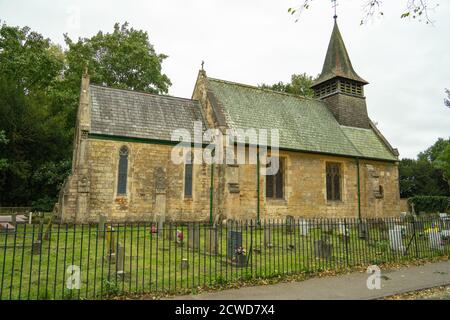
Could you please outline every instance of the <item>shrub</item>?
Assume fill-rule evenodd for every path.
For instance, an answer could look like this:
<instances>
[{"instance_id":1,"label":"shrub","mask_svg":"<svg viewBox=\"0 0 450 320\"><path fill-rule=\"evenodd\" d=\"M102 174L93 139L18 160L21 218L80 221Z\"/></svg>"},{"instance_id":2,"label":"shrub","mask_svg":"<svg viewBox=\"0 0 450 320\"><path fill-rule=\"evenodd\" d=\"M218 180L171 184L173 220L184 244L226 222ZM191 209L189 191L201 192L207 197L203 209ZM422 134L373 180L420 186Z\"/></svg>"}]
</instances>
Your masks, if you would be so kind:
<instances>
[{"instance_id":1,"label":"shrub","mask_svg":"<svg viewBox=\"0 0 450 320\"><path fill-rule=\"evenodd\" d=\"M446 212L450 207L450 197L440 196L415 196L408 199L408 203L410 206L414 203L414 209L416 213L422 212L431 213L442 212Z\"/></svg>"}]
</instances>

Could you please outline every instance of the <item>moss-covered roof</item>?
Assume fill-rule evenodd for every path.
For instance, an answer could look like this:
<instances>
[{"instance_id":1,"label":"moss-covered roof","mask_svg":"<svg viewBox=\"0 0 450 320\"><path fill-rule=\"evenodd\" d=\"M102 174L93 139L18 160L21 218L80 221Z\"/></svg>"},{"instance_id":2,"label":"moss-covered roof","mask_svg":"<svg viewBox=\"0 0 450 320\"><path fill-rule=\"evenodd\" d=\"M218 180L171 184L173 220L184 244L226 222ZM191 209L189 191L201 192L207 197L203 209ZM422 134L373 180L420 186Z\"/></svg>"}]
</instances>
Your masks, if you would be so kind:
<instances>
[{"instance_id":1,"label":"moss-covered roof","mask_svg":"<svg viewBox=\"0 0 450 320\"><path fill-rule=\"evenodd\" d=\"M319 100L267 90L251 86L212 78L208 78L207 84L221 110L229 128L238 129L279 129L280 148L309 152L322 153L337 155L387 160L396 160L374 131L370 129L359 129L340 126L324 102Z\"/></svg>"},{"instance_id":2,"label":"moss-covered roof","mask_svg":"<svg viewBox=\"0 0 450 320\"><path fill-rule=\"evenodd\" d=\"M315 86L336 77L340 77L360 82L360 83L367 84L368 82L361 78L354 70L348 54L343 40L338 27L336 20L334 26L327 51L322 71L318 79L315 80L313 86Z\"/></svg>"}]
</instances>

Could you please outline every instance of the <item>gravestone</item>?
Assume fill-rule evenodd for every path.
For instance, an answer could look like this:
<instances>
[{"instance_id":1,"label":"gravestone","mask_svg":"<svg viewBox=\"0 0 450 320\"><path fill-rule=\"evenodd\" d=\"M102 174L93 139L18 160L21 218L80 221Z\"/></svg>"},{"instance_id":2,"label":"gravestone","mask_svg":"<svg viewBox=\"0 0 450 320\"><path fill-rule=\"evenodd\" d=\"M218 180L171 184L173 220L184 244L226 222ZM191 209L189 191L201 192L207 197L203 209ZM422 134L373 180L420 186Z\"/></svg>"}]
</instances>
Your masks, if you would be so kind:
<instances>
[{"instance_id":1,"label":"gravestone","mask_svg":"<svg viewBox=\"0 0 450 320\"><path fill-rule=\"evenodd\" d=\"M295 220L293 216L289 215L286 218L286 232L288 233L292 233L294 230Z\"/></svg>"},{"instance_id":2,"label":"gravestone","mask_svg":"<svg viewBox=\"0 0 450 320\"><path fill-rule=\"evenodd\" d=\"M300 220L299 225L299 235L303 236L307 236L309 232L310 226L309 227L309 222L305 220Z\"/></svg>"},{"instance_id":3,"label":"gravestone","mask_svg":"<svg viewBox=\"0 0 450 320\"><path fill-rule=\"evenodd\" d=\"M189 267L188 260L187 258L183 258L181 261L181 269L184 270L188 269Z\"/></svg>"},{"instance_id":4,"label":"gravestone","mask_svg":"<svg viewBox=\"0 0 450 320\"><path fill-rule=\"evenodd\" d=\"M207 232L205 242L206 240L206 246L207 252L208 252L213 255L216 255L218 251L218 234L217 229L214 225L214 227L210 227Z\"/></svg>"},{"instance_id":5,"label":"gravestone","mask_svg":"<svg viewBox=\"0 0 450 320\"><path fill-rule=\"evenodd\" d=\"M337 231L339 236L344 242L348 242L350 238L350 234L349 229L346 224L342 221L338 221L337 226Z\"/></svg>"},{"instance_id":6,"label":"gravestone","mask_svg":"<svg viewBox=\"0 0 450 320\"><path fill-rule=\"evenodd\" d=\"M36 254L36 255L41 253L41 250L42 244L41 240L37 240L33 242L32 247L32 254Z\"/></svg>"},{"instance_id":7,"label":"gravestone","mask_svg":"<svg viewBox=\"0 0 450 320\"><path fill-rule=\"evenodd\" d=\"M199 247L200 241L200 225L197 223L189 223L188 226L188 244L189 248L193 249L197 249Z\"/></svg>"},{"instance_id":8,"label":"gravestone","mask_svg":"<svg viewBox=\"0 0 450 320\"><path fill-rule=\"evenodd\" d=\"M391 248L392 250L400 252L404 252L405 249L403 245L402 234L402 226L396 225L394 225L392 229L389 230L389 237Z\"/></svg>"},{"instance_id":9,"label":"gravestone","mask_svg":"<svg viewBox=\"0 0 450 320\"><path fill-rule=\"evenodd\" d=\"M273 246L272 231L272 227L270 224L266 224L264 227L264 243L265 247L269 247L269 248Z\"/></svg>"},{"instance_id":10,"label":"gravestone","mask_svg":"<svg viewBox=\"0 0 450 320\"><path fill-rule=\"evenodd\" d=\"M236 249L240 247L242 247L242 233L238 231L228 231L227 248L227 257L228 259L232 259L236 257Z\"/></svg>"},{"instance_id":11,"label":"gravestone","mask_svg":"<svg viewBox=\"0 0 450 320\"><path fill-rule=\"evenodd\" d=\"M105 232L106 216L101 214L100 216L99 214L98 229L98 235L101 239L102 238L105 236Z\"/></svg>"},{"instance_id":12,"label":"gravestone","mask_svg":"<svg viewBox=\"0 0 450 320\"><path fill-rule=\"evenodd\" d=\"M314 252L316 257L323 258L327 259L331 257L333 248L332 244L330 243L325 239L320 239L322 240L318 240L314 241Z\"/></svg>"},{"instance_id":13,"label":"gravestone","mask_svg":"<svg viewBox=\"0 0 450 320\"><path fill-rule=\"evenodd\" d=\"M162 215L158 215L157 222L157 230L158 236L162 235L164 232L164 228L165 216L161 214Z\"/></svg>"},{"instance_id":14,"label":"gravestone","mask_svg":"<svg viewBox=\"0 0 450 320\"><path fill-rule=\"evenodd\" d=\"M115 261L116 250L114 234L115 231L113 227L111 226L107 226L106 231L106 249L107 259L112 263L116 262Z\"/></svg>"},{"instance_id":15,"label":"gravestone","mask_svg":"<svg viewBox=\"0 0 450 320\"><path fill-rule=\"evenodd\" d=\"M124 258L125 253L124 251L125 249L123 245L119 244L118 243L117 252L117 263L116 265L117 275L123 278L124 277L125 277L124 265L124 261L125 257Z\"/></svg>"},{"instance_id":16,"label":"gravestone","mask_svg":"<svg viewBox=\"0 0 450 320\"><path fill-rule=\"evenodd\" d=\"M15 231L15 226L7 222L3 222L1 223L0 224L0 232L3 233L14 233Z\"/></svg>"},{"instance_id":17,"label":"gravestone","mask_svg":"<svg viewBox=\"0 0 450 320\"><path fill-rule=\"evenodd\" d=\"M364 221L360 221L358 224L358 237L361 239L368 240L369 238L369 230L367 222Z\"/></svg>"},{"instance_id":18,"label":"gravestone","mask_svg":"<svg viewBox=\"0 0 450 320\"><path fill-rule=\"evenodd\" d=\"M442 239L441 234L437 229L433 228L429 233L429 238L430 248L434 250L442 250L443 248L442 243Z\"/></svg>"}]
</instances>

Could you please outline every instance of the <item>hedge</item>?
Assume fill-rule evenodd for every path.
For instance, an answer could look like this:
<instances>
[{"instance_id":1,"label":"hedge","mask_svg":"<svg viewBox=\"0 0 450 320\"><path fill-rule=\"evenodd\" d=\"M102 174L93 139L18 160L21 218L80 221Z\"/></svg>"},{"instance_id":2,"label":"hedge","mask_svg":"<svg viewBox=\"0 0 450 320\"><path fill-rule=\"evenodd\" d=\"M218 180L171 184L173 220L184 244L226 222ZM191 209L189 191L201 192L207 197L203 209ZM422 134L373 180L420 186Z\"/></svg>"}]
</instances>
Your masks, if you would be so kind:
<instances>
[{"instance_id":1,"label":"hedge","mask_svg":"<svg viewBox=\"0 0 450 320\"><path fill-rule=\"evenodd\" d=\"M430 213L434 213L439 212L443 213L447 211L450 207L450 197L442 196L415 196L408 199L408 203L410 206L414 203L414 211L417 213L423 212Z\"/></svg>"}]
</instances>

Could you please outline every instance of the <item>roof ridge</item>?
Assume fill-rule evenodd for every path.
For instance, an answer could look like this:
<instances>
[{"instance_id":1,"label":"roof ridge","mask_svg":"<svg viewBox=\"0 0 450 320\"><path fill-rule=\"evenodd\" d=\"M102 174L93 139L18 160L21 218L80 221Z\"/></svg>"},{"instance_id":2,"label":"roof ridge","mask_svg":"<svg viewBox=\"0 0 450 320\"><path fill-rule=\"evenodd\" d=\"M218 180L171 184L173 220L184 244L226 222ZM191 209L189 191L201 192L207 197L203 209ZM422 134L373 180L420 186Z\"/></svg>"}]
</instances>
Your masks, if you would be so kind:
<instances>
[{"instance_id":1,"label":"roof ridge","mask_svg":"<svg viewBox=\"0 0 450 320\"><path fill-rule=\"evenodd\" d=\"M184 100L192 102L199 102L198 100L187 98L174 96L161 94L145 92L143 91L128 89L124 89L116 88L108 86L104 86L96 84L90 84L89 86L95 87L103 89L107 89L117 91L121 91L139 94L142 95L153 96L179 100Z\"/></svg>"},{"instance_id":2,"label":"roof ridge","mask_svg":"<svg viewBox=\"0 0 450 320\"><path fill-rule=\"evenodd\" d=\"M319 101L321 100L313 98L301 95L279 91L269 89L247 84L237 82L226 80L208 77L208 80L216 81L230 84L257 90L263 91L265 92L278 94L307 100L317 101L321 102Z\"/></svg>"}]
</instances>

